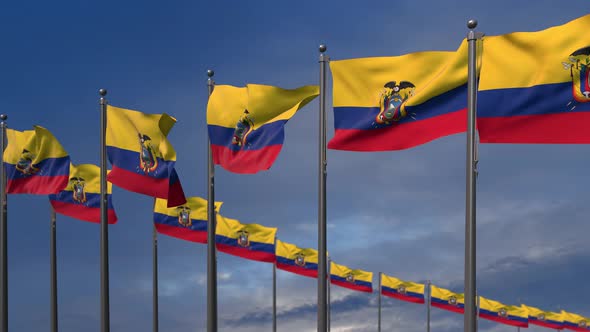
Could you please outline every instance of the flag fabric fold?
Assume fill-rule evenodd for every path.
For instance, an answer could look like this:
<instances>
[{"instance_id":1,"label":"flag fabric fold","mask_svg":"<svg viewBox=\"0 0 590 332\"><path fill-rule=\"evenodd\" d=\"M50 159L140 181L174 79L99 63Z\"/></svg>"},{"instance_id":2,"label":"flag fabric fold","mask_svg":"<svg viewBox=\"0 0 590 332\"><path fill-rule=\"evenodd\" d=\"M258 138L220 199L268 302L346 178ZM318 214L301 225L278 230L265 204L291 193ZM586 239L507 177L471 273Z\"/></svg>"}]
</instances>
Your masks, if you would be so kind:
<instances>
[{"instance_id":1,"label":"flag fabric fold","mask_svg":"<svg viewBox=\"0 0 590 332\"><path fill-rule=\"evenodd\" d=\"M277 157L282 147L284 139L284 127L286 123L298 110L306 105L319 94L319 87L314 85L300 87L296 89L290 90L272 86L253 84L249 84L245 87L237 87L226 85L217 85L210 97L207 108L207 120L209 136L214 163L231 172L238 173L256 173L270 168Z\"/></svg>"},{"instance_id":2,"label":"flag fabric fold","mask_svg":"<svg viewBox=\"0 0 590 332\"><path fill-rule=\"evenodd\" d=\"M106 141L108 157L113 169L108 176L108 181L126 190L159 198L166 199L170 207L181 205L187 202L175 168L176 152L166 137L177 120L166 114L146 114L141 112L119 108L107 105L107 124Z\"/></svg>"},{"instance_id":3,"label":"flag fabric fold","mask_svg":"<svg viewBox=\"0 0 590 332\"><path fill-rule=\"evenodd\" d=\"M506 305L497 301L488 299L480 296L479 299L479 316L485 319L497 322L502 324L519 327L528 328L528 311L524 308L520 306Z\"/></svg>"},{"instance_id":4,"label":"flag fabric fold","mask_svg":"<svg viewBox=\"0 0 590 332\"><path fill-rule=\"evenodd\" d=\"M59 213L79 220L97 223L101 223L100 198L100 167L92 164L84 164L76 165L70 164L69 177L68 183L65 189L58 193L49 195L50 202L56 213ZM115 212L112 200L112 184L107 182L107 217L109 225L117 222L117 216Z\"/></svg>"},{"instance_id":5,"label":"flag fabric fold","mask_svg":"<svg viewBox=\"0 0 590 332\"><path fill-rule=\"evenodd\" d=\"M277 228L267 227L257 224L243 224L236 220L217 215L216 236L216 246L219 251L236 256L252 260L267 262L275 262L275 241Z\"/></svg>"},{"instance_id":6,"label":"flag fabric fold","mask_svg":"<svg viewBox=\"0 0 590 332\"><path fill-rule=\"evenodd\" d=\"M484 37L483 44L483 54L478 92L478 105L477 124L481 143L523 143L586 144L590 143L590 67L590 41L582 31L590 31L590 15L586 15L562 25L535 32L517 32L503 35Z\"/></svg>"},{"instance_id":7,"label":"flag fabric fold","mask_svg":"<svg viewBox=\"0 0 590 332\"><path fill-rule=\"evenodd\" d=\"M456 293L450 291L446 289L431 285L431 305L438 308L449 311L462 314L464 313L464 294Z\"/></svg>"},{"instance_id":8,"label":"flag fabric fold","mask_svg":"<svg viewBox=\"0 0 590 332\"><path fill-rule=\"evenodd\" d=\"M563 320L564 325L564 329L574 331L579 331L583 332L586 331L590 331L590 319L577 314L572 313L568 312L562 310L561 313Z\"/></svg>"},{"instance_id":9,"label":"flag fabric fold","mask_svg":"<svg viewBox=\"0 0 590 332\"><path fill-rule=\"evenodd\" d=\"M525 305L521 306L527 311L530 324L536 325L548 328L560 330L564 328L564 324L562 314L548 311L544 311L538 308Z\"/></svg>"},{"instance_id":10,"label":"flag fabric fold","mask_svg":"<svg viewBox=\"0 0 590 332\"><path fill-rule=\"evenodd\" d=\"M351 269L343 265L340 265L330 261L330 283L335 285L353 290L372 293L372 283L373 273L367 271L356 269Z\"/></svg>"},{"instance_id":11,"label":"flag fabric fold","mask_svg":"<svg viewBox=\"0 0 590 332\"><path fill-rule=\"evenodd\" d=\"M400 56L351 59L330 62L333 79L333 101L335 134L328 144L328 148L332 149L354 151L382 151L408 149L442 137L466 131L467 83L467 44L465 40L455 52L434 51L413 53Z\"/></svg>"},{"instance_id":12,"label":"flag fabric fold","mask_svg":"<svg viewBox=\"0 0 590 332\"><path fill-rule=\"evenodd\" d=\"M317 250L308 248L299 248L292 244L277 240L276 243L276 268L308 277L317 278L318 272L318 254Z\"/></svg>"},{"instance_id":13,"label":"flag fabric fold","mask_svg":"<svg viewBox=\"0 0 590 332\"><path fill-rule=\"evenodd\" d=\"M166 199L156 198L154 206L154 224L158 233L188 241L200 243L207 243L208 213L208 204L207 200L199 197L188 197L185 204L178 206L169 208ZM218 212L223 202L215 202L215 210Z\"/></svg>"},{"instance_id":14,"label":"flag fabric fold","mask_svg":"<svg viewBox=\"0 0 590 332\"><path fill-rule=\"evenodd\" d=\"M421 304L426 302L425 301L424 293L425 289L425 285L417 283L400 280L400 279L382 274L381 277L381 291L382 295L398 299L404 301Z\"/></svg>"},{"instance_id":15,"label":"flag fabric fold","mask_svg":"<svg viewBox=\"0 0 590 332\"><path fill-rule=\"evenodd\" d=\"M6 129L7 145L3 155L7 181L6 190L7 194L36 194L45 195L58 193L67 186L70 167L70 158L68 154L50 131L40 126L34 126L34 130L19 131L11 129Z\"/></svg>"}]
</instances>

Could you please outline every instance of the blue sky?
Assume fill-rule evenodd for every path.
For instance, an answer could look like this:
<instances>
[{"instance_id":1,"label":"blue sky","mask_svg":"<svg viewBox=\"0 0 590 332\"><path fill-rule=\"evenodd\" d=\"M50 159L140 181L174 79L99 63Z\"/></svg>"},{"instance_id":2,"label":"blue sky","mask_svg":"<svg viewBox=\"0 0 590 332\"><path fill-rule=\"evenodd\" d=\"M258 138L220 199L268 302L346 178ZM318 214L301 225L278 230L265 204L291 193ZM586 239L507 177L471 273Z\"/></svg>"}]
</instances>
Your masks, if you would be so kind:
<instances>
[{"instance_id":1,"label":"blue sky","mask_svg":"<svg viewBox=\"0 0 590 332\"><path fill-rule=\"evenodd\" d=\"M0 6L1 53L0 112L8 114L8 127L25 131L37 123L51 130L77 163L99 163L99 125L98 88L106 88L111 105L154 113L168 112L179 120L169 137L178 153L177 169L187 195L206 196L206 69L214 69L217 84L261 83L290 88L319 82L317 45L326 42L331 59L395 55L426 50L455 50L467 33L466 22L472 17L479 21L478 29L488 35L545 29L589 13L586 0L492 1L276 1L79 1L5 1ZM478 184L478 293L512 305L520 302L550 310L564 309L590 317L590 287L583 286L590 268L588 261L589 241L587 168L590 158L584 145L481 145ZM407 151L374 153L328 151L328 251L337 263L416 281L430 280L439 286L462 292L464 243L465 136L461 133ZM317 247L317 159L318 103L314 100L287 123L285 145L272 170L255 175L235 175L216 168L216 196L224 204L222 214L241 220L279 227L278 238L305 247ZM145 331L151 329L151 263L152 199L114 188L114 204L120 220L110 231L111 331ZM45 196L13 195L9 196L9 331L39 331L49 328L49 203ZM59 323L62 331L99 331L99 226L58 216ZM160 236L160 331L205 331L206 303L206 246ZM271 330L271 265L219 254L219 330L245 332ZM317 281L278 271L279 331L315 331ZM376 296L333 287L332 331L374 331L376 327ZM385 299L383 330L424 331L426 307ZM433 331L462 331L462 316L433 309ZM480 321L480 332L507 331L509 327ZM332 114L328 112L328 138L333 135Z\"/></svg>"}]
</instances>

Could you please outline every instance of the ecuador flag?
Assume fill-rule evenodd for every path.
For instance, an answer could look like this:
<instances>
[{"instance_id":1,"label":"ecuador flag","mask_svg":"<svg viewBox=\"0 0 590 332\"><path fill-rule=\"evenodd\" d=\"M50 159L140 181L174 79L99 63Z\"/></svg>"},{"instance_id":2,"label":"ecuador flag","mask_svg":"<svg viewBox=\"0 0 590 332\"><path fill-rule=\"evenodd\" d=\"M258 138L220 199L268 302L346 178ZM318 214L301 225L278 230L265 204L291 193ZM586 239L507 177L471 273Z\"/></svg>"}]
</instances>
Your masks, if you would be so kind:
<instances>
[{"instance_id":1,"label":"ecuador flag","mask_svg":"<svg viewBox=\"0 0 590 332\"><path fill-rule=\"evenodd\" d=\"M207 122L214 163L220 165L228 171L236 173L256 173L270 168L277 157L282 147L284 139L284 125L297 111L316 97L319 93L319 86L305 86L291 90L265 85L249 84L245 87L237 87L226 85L217 85L209 99L207 110Z\"/></svg>"},{"instance_id":2,"label":"ecuador flag","mask_svg":"<svg viewBox=\"0 0 590 332\"><path fill-rule=\"evenodd\" d=\"M557 329L559 330L564 328L564 324L562 314L553 312L545 311L531 306L521 305L528 312L529 323L540 326L553 329Z\"/></svg>"},{"instance_id":3,"label":"ecuador flag","mask_svg":"<svg viewBox=\"0 0 590 332\"><path fill-rule=\"evenodd\" d=\"M6 129L7 145L3 155L7 181L6 193L11 194L38 194L45 195L58 193L67 186L70 167L70 158L57 139L46 129L40 126L34 126L34 130L18 131L11 129Z\"/></svg>"},{"instance_id":4,"label":"ecuador flag","mask_svg":"<svg viewBox=\"0 0 590 332\"><path fill-rule=\"evenodd\" d=\"M568 330L575 331L590 331L590 319L577 314L567 312L562 310L561 312L564 323L564 328Z\"/></svg>"},{"instance_id":5,"label":"ecuador flag","mask_svg":"<svg viewBox=\"0 0 590 332\"><path fill-rule=\"evenodd\" d=\"M424 295L425 285L412 282L403 281L399 279L382 274L381 277L381 291L382 295L390 297L409 302L418 303L425 303Z\"/></svg>"},{"instance_id":6,"label":"ecuador flag","mask_svg":"<svg viewBox=\"0 0 590 332\"><path fill-rule=\"evenodd\" d=\"M456 52L421 52L392 57L361 58L329 62L333 78L333 101L335 134L328 144L328 148L333 149L355 151L380 151L405 149L426 143L441 137L466 131L467 83L467 43L464 41Z\"/></svg>"},{"instance_id":7,"label":"ecuador flag","mask_svg":"<svg viewBox=\"0 0 590 332\"><path fill-rule=\"evenodd\" d=\"M241 224L238 220L227 218L217 215L216 236L216 245L218 250L229 254L253 260L268 262L275 262L275 241L277 228L266 227L258 224Z\"/></svg>"},{"instance_id":8,"label":"ecuador flag","mask_svg":"<svg viewBox=\"0 0 590 332\"><path fill-rule=\"evenodd\" d=\"M170 207L181 205L186 202L183 190L174 167L176 156L175 150L167 139L167 135L177 120L166 114L147 114L136 111L119 108L107 105L107 124L106 141L108 157L113 169L108 176L108 181L124 189L141 194L166 199Z\"/></svg>"},{"instance_id":9,"label":"ecuador flag","mask_svg":"<svg viewBox=\"0 0 590 332\"><path fill-rule=\"evenodd\" d=\"M291 244L278 240L276 242L276 264L277 268L308 277L317 278L318 270L318 254L317 250L308 248L303 249Z\"/></svg>"},{"instance_id":10,"label":"ecuador flag","mask_svg":"<svg viewBox=\"0 0 590 332\"><path fill-rule=\"evenodd\" d=\"M462 314L464 313L464 294L455 293L448 290L431 285L431 305L438 308Z\"/></svg>"},{"instance_id":11,"label":"ecuador flag","mask_svg":"<svg viewBox=\"0 0 590 332\"><path fill-rule=\"evenodd\" d=\"M67 187L57 194L53 194L49 195L49 199L52 206L56 212L73 218L85 221L100 223L101 219L100 208L100 167L92 164L84 164L76 165L70 164L69 179ZM112 184L107 182L107 208L108 224L113 224L117 222L117 218L112 201Z\"/></svg>"},{"instance_id":12,"label":"ecuador flag","mask_svg":"<svg viewBox=\"0 0 590 332\"><path fill-rule=\"evenodd\" d=\"M373 273L361 270L355 269L354 270L342 265L337 264L333 262L330 262L330 283L346 288L358 291L372 293L372 281Z\"/></svg>"},{"instance_id":13,"label":"ecuador flag","mask_svg":"<svg viewBox=\"0 0 590 332\"><path fill-rule=\"evenodd\" d=\"M508 325L527 328L528 326L528 313L526 309L520 306L505 305L497 301L492 300L479 296L479 316L485 319Z\"/></svg>"},{"instance_id":14,"label":"ecuador flag","mask_svg":"<svg viewBox=\"0 0 590 332\"><path fill-rule=\"evenodd\" d=\"M180 206L169 208L166 200L157 198L155 201L154 210L154 223L157 231L162 234L181 239L193 242L202 243L207 243L208 209L208 204L207 200L199 197L188 197L186 203ZM215 210L218 212L223 202L215 202Z\"/></svg>"},{"instance_id":15,"label":"ecuador flag","mask_svg":"<svg viewBox=\"0 0 590 332\"><path fill-rule=\"evenodd\" d=\"M575 143L590 144L590 83L590 41L584 32L590 30L590 14L562 25L535 32L518 32L497 36L485 37L483 43L483 54L479 84L477 125L482 143L557 143L562 144Z\"/></svg>"}]
</instances>

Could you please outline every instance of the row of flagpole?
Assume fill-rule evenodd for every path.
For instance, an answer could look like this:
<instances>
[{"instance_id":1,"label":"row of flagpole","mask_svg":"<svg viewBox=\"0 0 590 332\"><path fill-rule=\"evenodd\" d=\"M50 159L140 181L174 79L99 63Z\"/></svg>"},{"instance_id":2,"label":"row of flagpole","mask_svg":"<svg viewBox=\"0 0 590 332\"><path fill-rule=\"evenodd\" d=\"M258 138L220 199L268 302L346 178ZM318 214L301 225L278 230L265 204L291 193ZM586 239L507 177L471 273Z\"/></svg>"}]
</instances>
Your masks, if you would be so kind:
<instances>
[{"instance_id":1,"label":"row of flagpole","mask_svg":"<svg viewBox=\"0 0 590 332\"><path fill-rule=\"evenodd\" d=\"M477 25L476 20L470 20L467 25L470 30L467 39L469 44L468 67L468 107L466 163L466 213L465 236L465 299L464 332L473 332L477 331L476 276L476 192L477 162L475 124L477 84L477 55L476 42L484 35L473 31ZM319 45L320 82L319 109L318 202L318 257L317 328L319 332L329 331L329 283L327 250L326 205L326 181L327 171L326 148L326 76L329 58L325 53L327 49L325 45ZM100 208L101 212L100 231L100 308L101 332L110 332L108 239L107 191L106 112L107 102L105 89L100 89L100 169ZM207 332L217 332L217 270L215 238L216 215L214 205L215 200L214 185L214 167L210 142L208 139L208 157L207 196L208 200L207 287ZM0 203L2 209L0 216L0 332L8 332L7 223L6 174L5 167L0 168ZM50 272L51 332L57 332L57 282L55 232L55 211L51 209L50 254ZM153 240L153 331L158 332L157 234L154 228ZM273 331L276 331L276 266L273 266ZM0 121L0 146L6 147L6 115L0 115ZM215 85L212 70L208 70L208 95L212 93ZM428 307L427 332L430 327L430 302ZM378 328L381 328L381 315L379 310ZM381 292L379 292L379 307L381 303Z\"/></svg>"}]
</instances>

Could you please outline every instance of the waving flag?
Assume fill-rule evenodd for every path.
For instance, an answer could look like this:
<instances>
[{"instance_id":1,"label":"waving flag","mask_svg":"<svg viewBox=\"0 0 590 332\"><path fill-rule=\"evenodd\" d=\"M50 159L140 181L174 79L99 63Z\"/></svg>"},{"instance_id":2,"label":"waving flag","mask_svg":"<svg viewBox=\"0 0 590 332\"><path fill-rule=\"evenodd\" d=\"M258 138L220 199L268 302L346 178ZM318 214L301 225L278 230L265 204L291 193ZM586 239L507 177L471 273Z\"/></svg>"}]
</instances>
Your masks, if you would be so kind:
<instances>
[{"instance_id":1,"label":"waving flag","mask_svg":"<svg viewBox=\"0 0 590 332\"><path fill-rule=\"evenodd\" d=\"M480 296L479 301L479 316L485 319L508 325L527 328L528 326L528 313L526 309L520 306L505 305L497 301L491 300Z\"/></svg>"},{"instance_id":2,"label":"waving flag","mask_svg":"<svg viewBox=\"0 0 590 332\"><path fill-rule=\"evenodd\" d=\"M577 314L567 312L562 310L561 312L564 323L564 328L568 330L575 331L590 331L590 319Z\"/></svg>"},{"instance_id":3,"label":"waving flag","mask_svg":"<svg viewBox=\"0 0 590 332\"><path fill-rule=\"evenodd\" d=\"M564 329L564 324L562 314L553 312L545 311L531 306L521 305L528 312L529 323L540 326L553 329Z\"/></svg>"},{"instance_id":4,"label":"waving flag","mask_svg":"<svg viewBox=\"0 0 590 332\"><path fill-rule=\"evenodd\" d=\"M67 186L70 167L70 158L57 139L46 129L40 126L34 126L34 130L18 131L11 129L6 129L7 146L3 154L4 166L6 170L7 183L6 192L10 194L37 194L44 195L58 193Z\"/></svg>"},{"instance_id":5,"label":"waving flag","mask_svg":"<svg viewBox=\"0 0 590 332\"><path fill-rule=\"evenodd\" d=\"M147 114L136 111L119 108L107 105L107 125L106 140L108 157L113 169L108 176L108 181L126 190L154 197L166 199L170 207L181 205L186 202L183 190L174 167L176 156L175 150L166 138L176 121L173 117L166 114Z\"/></svg>"},{"instance_id":6,"label":"waving flag","mask_svg":"<svg viewBox=\"0 0 590 332\"><path fill-rule=\"evenodd\" d=\"M222 252L252 260L267 262L275 262L275 241L277 228L266 227L258 224L242 224L237 220L223 217L220 215L217 216L216 237L217 249Z\"/></svg>"},{"instance_id":7,"label":"waving flag","mask_svg":"<svg viewBox=\"0 0 590 332\"><path fill-rule=\"evenodd\" d=\"M318 254L317 250L308 248L303 249L291 244L278 240L276 242L276 267L283 270L308 277L317 278L318 272Z\"/></svg>"},{"instance_id":8,"label":"waving flag","mask_svg":"<svg viewBox=\"0 0 590 332\"><path fill-rule=\"evenodd\" d=\"M209 100L207 110L207 121L214 163L231 172L238 173L256 173L270 168L277 157L282 147L284 139L284 125L297 111L316 97L319 93L319 86L305 86L291 90L287 90L272 86L249 84L245 87L237 87L225 85L216 86Z\"/></svg>"},{"instance_id":9,"label":"waving flag","mask_svg":"<svg viewBox=\"0 0 590 332\"><path fill-rule=\"evenodd\" d=\"M335 134L328 144L328 148L333 149L355 151L380 151L405 149L426 143L441 137L466 131L467 85L467 43L463 42L456 52L421 52L393 57L361 58L329 62L333 78L333 99Z\"/></svg>"},{"instance_id":10,"label":"waving flag","mask_svg":"<svg viewBox=\"0 0 590 332\"><path fill-rule=\"evenodd\" d=\"M403 281L399 279L382 274L381 277L381 291L382 295L398 299L404 301L416 303L425 303L424 294L425 286L422 284L411 282Z\"/></svg>"},{"instance_id":11,"label":"waving flag","mask_svg":"<svg viewBox=\"0 0 590 332\"><path fill-rule=\"evenodd\" d=\"M482 143L556 143L560 144L575 143L590 144L590 56L590 41L584 31L590 31L590 14L562 25L535 32L519 32L498 36L485 37L478 97L478 115L477 124Z\"/></svg>"},{"instance_id":12,"label":"waving flag","mask_svg":"<svg viewBox=\"0 0 590 332\"><path fill-rule=\"evenodd\" d=\"M464 312L464 294L455 293L448 290L431 285L431 306L461 314L465 313Z\"/></svg>"},{"instance_id":13,"label":"waving flag","mask_svg":"<svg viewBox=\"0 0 590 332\"><path fill-rule=\"evenodd\" d=\"M59 213L80 220L97 223L101 223L100 198L100 167L92 164L84 164L76 165L70 164L69 175L69 180L66 188L57 194L53 194L49 195L50 202L56 213ZM107 215L109 224L113 224L117 222L117 218L112 201L112 184L107 182Z\"/></svg>"},{"instance_id":14,"label":"waving flag","mask_svg":"<svg viewBox=\"0 0 590 332\"><path fill-rule=\"evenodd\" d=\"M330 261L330 280L331 284L350 289L363 292L372 292L372 281L373 273L357 269L351 269L343 265L340 265Z\"/></svg>"},{"instance_id":15,"label":"waving flag","mask_svg":"<svg viewBox=\"0 0 590 332\"><path fill-rule=\"evenodd\" d=\"M154 207L154 223L157 231L162 234L181 239L193 242L202 243L207 243L208 210L207 206L208 204L207 200L199 197L189 197L184 205L169 208L166 200L157 198ZM223 202L215 202L215 210L218 212Z\"/></svg>"}]
</instances>

